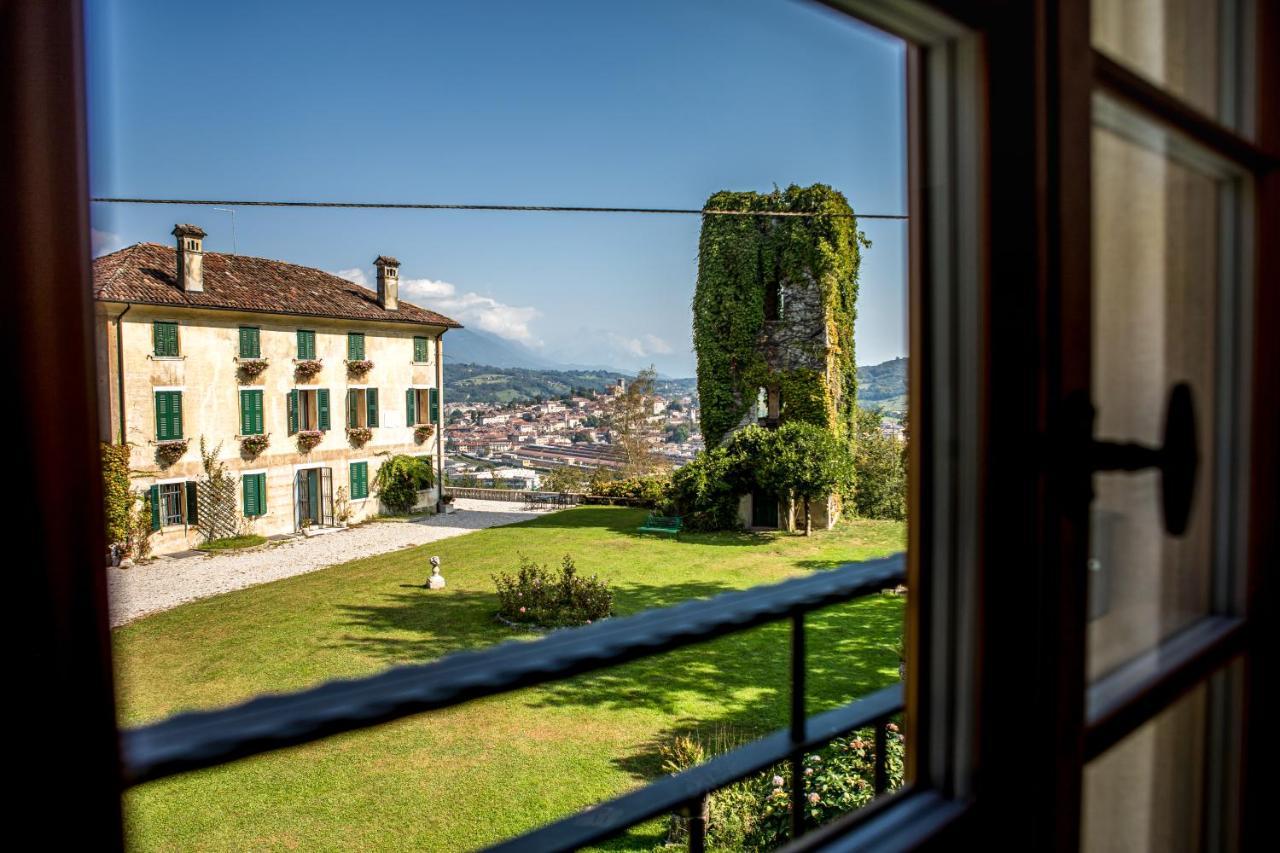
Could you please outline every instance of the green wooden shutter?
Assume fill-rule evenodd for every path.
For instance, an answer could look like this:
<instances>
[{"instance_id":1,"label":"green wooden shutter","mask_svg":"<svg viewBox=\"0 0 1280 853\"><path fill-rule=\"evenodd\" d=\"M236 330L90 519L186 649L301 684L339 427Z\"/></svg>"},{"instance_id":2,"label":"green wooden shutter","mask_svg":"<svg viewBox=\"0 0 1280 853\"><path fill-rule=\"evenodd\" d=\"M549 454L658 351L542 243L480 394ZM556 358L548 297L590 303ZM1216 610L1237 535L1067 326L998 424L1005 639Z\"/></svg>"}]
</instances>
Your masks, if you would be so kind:
<instances>
[{"instance_id":1,"label":"green wooden shutter","mask_svg":"<svg viewBox=\"0 0 1280 853\"><path fill-rule=\"evenodd\" d=\"M310 330L298 330L297 334L298 352L297 358L304 360L314 359L316 357L315 340L315 332Z\"/></svg>"},{"instance_id":2,"label":"green wooden shutter","mask_svg":"<svg viewBox=\"0 0 1280 853\"><path fill-rule=\"evenodd\" d=\"M176 391L170 392L171 398L170 406L171 408L171 428L170 430L172 438L179 439L184 436L183 425L182 398L182 392Z\"/></svg>"},{"instance_id":3,"label":"green wooden shutter","mask_svg":"<svg viewBox=\"0 0 1280 853\"><path fill-rule=\"evenodd\" d=\"M348 359L353 361L358 360L363 360L365 357L365 335L362 333L348 333Z\"/></svg>"},{"instance_id":4,"label":"green wooden shutter","mask_svg":"<svg viewBox=\"0 0 1280 853\"><path fill-rule=\"evenodd\" d=\"M318 428L322 431L326 431L330 429L330 403L329 390L321 388L316 391L317 400L318 422Z\"/></svg>"},{"instance_id":5,"label":"green wooden shutter","mask_svg":"<svg viewBox=\"0 0 1280 853\"><path fill-rule=\"evenodd\" d=\"M429 361L428 337L415 336L413 340L414 348L414 361L420 363L424 363Z\"/></svg>"},{"instance_id":6,"label":"green wooden shutter","mask_svg":"<svg viewBox=\"0 0 1280 853\"><path fill-rule=\"evenodd\" d=\"M267 498L266 475L265 473L254 475L258 481L258 492L257 515L265 515L267 512Z\"/></svg>"},{"instance_id":7,"label":"green wooden shutter","mask_svg":"<svg viewBox=\"0 0 1280 853\"><path fill-rule=\"evenodd\" d=\"M416 394L414 389L411 388L406 391L406 425L413 426L418 424L416 408Z\"/></svg>"},{"instance_id":8,"label":"green wooden shutter","mask_svg":"<svg viewBox=\"0 0 1280 853\"><path fill-rule=\"evenodd\" d=\"M378 392L376 388L368 388L366 391L366 422L368 427L373 428L378 427Z\"/></svg>"},{"instance_id":9,"label":"green wooden shutter","mask_svg":"<svg viewBox=\"0 0 1280 853\"><path fill-rule=\"evenodd\" d=\"M240 390L240 435L251 435L253 426L252 403L252 391Z\"/></svg>"},{"instance_id":10,"label":"green wooden shutter","mask_svg":"<svg viewBox=\"0 0 1280 853\"><path fill-rule=\"evenodd\" d=\"M175 357L179 356L178 347L177 323L164 321L153 321L153 336L154 354L159 357Z\"/></svg>"},{"instance_id":11,"label":"green wooden shutter","mask_svg":"<svg viewBox=\"0 0 1280 853\"><path fill-rule=\"evenodd\" d=\"M154 392L155 408L156 441L164 441L169 439L168 433L169 427L169 409L167 392Z\"/></svg>"},{"instance_id":12,"label":"green wooden shutter","mask_svg":"<svg viewBox=\"0 0 1280 853\"><path fill-rule=\"evenodd\" d=\"M149 498L151 513L151 530L159 530L161 526L160 516L159 493L159 485L154 485L150 487Z\"/></svg>"},{"instance_id":13,"label":"green wooden shutter","mask_svg":"<svg viewBox=\"0 0 1280 853\"><path fill-rule=\"evenodd\" d=\"M295 389L288 392L287 399L287 412L288 434L292 435L298 432L298 416L299 396L298 391Z\"/></svg>"},{"instance_id":14,"label":"green wooden shutter","mask_svg":"<svg viewBox=\"0 0 1280 853\"><path fill-rule=\"evenodd\" d=\"M194 525L198 523L198 486L196 481L188 481L185 483L186 491L186 502L187 524Z\"/></svg>"},{"instance_id":15,"label":"green wooden shutter","mask_svg":"<svg viewBox=\"0 0 1280 853\"><path fill-rule=\"evenodd\" d=\"M440 422L440 410L439 391L436 387L429 389L429 404L430 422L438 425Z\"/></svg>"},{"instance_id":16,"label":"green wooden shutter","mask_svg":"<svg viewBox=\"0 0 1280 853\"><path fill-rule=\"evenodd\" d=\"M357 415L358 411L358 396L357 391L349 388L347 396L347 427L358 427L358 419Z\"/></svg>"},{"instance_id":17,"label":"green wooden shutter","mask_svg":"<svg viewBox=\"0 0 1280 853\"><path fill-rule=\"evenodd\" d=\"M252 393L253 412L253 427L255 435L265 434L264 390L257 390Z\"/></svg>"},{"instance_id":18,"label":"green wooden shutter","mask_svg":"<svg viewBox=\"0 0 1280 853\"><path fill-rule=\"evenodd\" d=\"M261 516L266 514L266 487L265 474L260 473L243 476L243 488L244 516Z\"/></svg>"},{"instance_id":19,"label":"green wooden shutter","mask_svg":"<svg viewBox=\"0 0 1280 853\"><path fill-rule=\"evenodd\" d=\"M239 354L241 358L259 358L261 354L260 343L260 330L255 327L239 327Z\"/></svg>"},{"instance_id":20,"label":"green wooden shutter","mask_svg":"<svg viewBox=\"0 0 1280 853\"><path fill-rule=\"evenodd\" d=\"M351 494L352 499L365 499L368 495L368 485L367 462L350 463L350 470L349 475Z\"/></svg>"}]
</instances>

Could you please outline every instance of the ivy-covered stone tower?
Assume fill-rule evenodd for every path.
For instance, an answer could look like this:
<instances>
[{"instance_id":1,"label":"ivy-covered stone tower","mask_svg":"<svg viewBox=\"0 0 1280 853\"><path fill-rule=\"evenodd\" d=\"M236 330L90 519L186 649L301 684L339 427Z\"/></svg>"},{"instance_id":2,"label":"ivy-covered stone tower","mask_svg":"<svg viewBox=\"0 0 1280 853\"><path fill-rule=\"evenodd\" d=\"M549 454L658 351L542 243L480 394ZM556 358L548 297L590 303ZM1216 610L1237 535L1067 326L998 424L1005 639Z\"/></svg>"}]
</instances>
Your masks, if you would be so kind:
<instances>
[{"instance_id":1,"label":"ivy-covered stone tower","mask_svg":"<svg viewBox=\"0 0 1280 853\"><path fill-rule=\"evenodd\" d=\"M734 431L753 422L771 426L792 419L823 426L849 442L855 434L857 384L854 342L860 251L867 243L843 194L817 183L807 188L793 186L766 194L751 192L718 192L709 198L704 209L778 215L704 214L700 239L698 276L693 305L693 337L697 358L702 431L708 448L721 443Z\"/></svg>"}]
</instances>

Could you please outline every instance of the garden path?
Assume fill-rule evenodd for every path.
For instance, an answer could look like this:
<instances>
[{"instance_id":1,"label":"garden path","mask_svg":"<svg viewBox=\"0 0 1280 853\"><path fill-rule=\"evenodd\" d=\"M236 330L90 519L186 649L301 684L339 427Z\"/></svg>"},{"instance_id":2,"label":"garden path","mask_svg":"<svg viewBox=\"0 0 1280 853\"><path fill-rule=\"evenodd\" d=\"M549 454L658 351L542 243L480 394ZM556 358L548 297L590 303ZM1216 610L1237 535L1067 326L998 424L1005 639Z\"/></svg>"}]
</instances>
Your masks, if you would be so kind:
<instances>
[{"instance_id":1,"label":"garden path","mask_svg":"<svg viewBox=\"0 0 1280 853\"><path fill-rule=\"evenodd\" d=\"M188 602L313 571L365 557L421 545L482 529L518 522L546 512L525 510L520 502L456 499L457 512L446 515L432 515L411 521L375 522L327 535L308 537L293 537L244 553L222 553L211 556L199 553L174 557L163 557L127 569L107 568L111 622L114 628L145 615L170 609ZM424 558L422 575L425 581L431 570ZM449 566L441 567L447 579Z\"/></svg>"}]
</instances>

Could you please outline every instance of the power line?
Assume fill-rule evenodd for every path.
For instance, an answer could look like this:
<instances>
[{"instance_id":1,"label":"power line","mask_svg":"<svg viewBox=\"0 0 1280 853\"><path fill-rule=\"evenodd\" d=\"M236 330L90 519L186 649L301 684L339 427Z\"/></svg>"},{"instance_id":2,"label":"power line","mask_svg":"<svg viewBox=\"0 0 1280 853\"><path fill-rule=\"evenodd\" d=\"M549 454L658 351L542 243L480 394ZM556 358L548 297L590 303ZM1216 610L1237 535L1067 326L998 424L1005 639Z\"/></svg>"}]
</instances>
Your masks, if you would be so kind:
<instances>
[{"instance_id":1,"label":"power line","mask_svg":"<svg viewBox=\"0 0 1280 853\"><path fill-rule=\"evenodd\" d=\"M907 220L906 214L851 214L793 211L756 211L678 208L604 207L576 206L491 204L335 202L318 201L218 200L196 199L170 199L94 197L90 201L97 203L160 205L190 205L238 207L329 208L407 210L446 210L524 212L645 214L707 215L783 217L854 217L865 220Z\"/></svg>"}]
</instances>

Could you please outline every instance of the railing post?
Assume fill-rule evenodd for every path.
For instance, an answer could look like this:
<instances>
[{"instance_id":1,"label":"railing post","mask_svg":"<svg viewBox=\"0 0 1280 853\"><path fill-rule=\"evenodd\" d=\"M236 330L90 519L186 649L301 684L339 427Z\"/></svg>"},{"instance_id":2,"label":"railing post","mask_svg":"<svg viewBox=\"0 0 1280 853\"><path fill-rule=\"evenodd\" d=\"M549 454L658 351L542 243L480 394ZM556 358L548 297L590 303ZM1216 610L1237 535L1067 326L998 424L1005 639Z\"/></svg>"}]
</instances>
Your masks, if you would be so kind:
<instances>
[{"instance_id":1,"label":"railing post","mask_svg":"<svg viewBox=\"0 0 1280 853\"><path fill-rule=\"evenodd\" d=\"M689 853L705 853L706 847L709 813L709 794L704 793L688 807L688 847Z\"/></svg>"},{"instance_id":2,"label":"railing post","mask_svg":"<svg viewBox=\"0 0 1280 853\"><path fill-rule=\"evenodd\" d=\"M805 735L806 714L805 691L805 635L804 612L796 612L792 618L791 664L790 738L797 747L790 755L791 775L791 836L793 840L801 836L805 828L804 814L805 810L803 751L798 745L803 743Z\"/></svg>"},{"instance_id":3,"label":"railing post","mask_svg":"<svg viewBox=\"0 0 1280 853\"><path fill-rule=\"evenodd\" d=\"M874 746L875 753L874 776L874 792L877 797L884 793L888 786L887 773L887 734L886 729L887 721L882 719L876 722Z\"/></svg>"}]
</instances>

